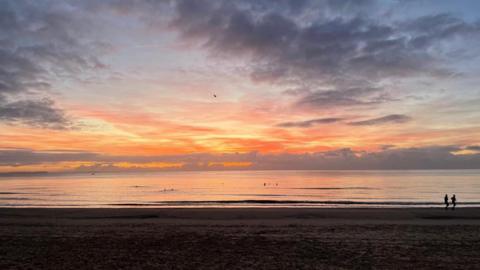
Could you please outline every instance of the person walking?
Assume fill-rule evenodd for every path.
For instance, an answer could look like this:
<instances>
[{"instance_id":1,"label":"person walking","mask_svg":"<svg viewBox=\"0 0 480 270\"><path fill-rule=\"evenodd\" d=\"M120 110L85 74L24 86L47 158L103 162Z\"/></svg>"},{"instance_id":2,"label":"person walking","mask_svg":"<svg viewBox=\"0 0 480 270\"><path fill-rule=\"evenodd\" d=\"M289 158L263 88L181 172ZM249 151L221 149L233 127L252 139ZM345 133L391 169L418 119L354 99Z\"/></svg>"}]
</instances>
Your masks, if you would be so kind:
<instances>
[{"instance_id":1,"label":"person walking","mask_svg":"<svg viewBox=\"0 0 480 270\"><path fill-rule=\"evenodd\" d=\"M452 197L451 196L452 206L452 210L455 210L456 204L456 197L454 193Z\"/></svg>"},{"instance_id":2,"label":"person walking","mask_svg":"<svg viewBox=\"0 0 480 270\"><path fill-rule=\"evenodd\" d=\"M449 199L447 194L445 194L444 200L445 206L445 210L447 210L449 206Z\"/></svg>"}]
</instances>

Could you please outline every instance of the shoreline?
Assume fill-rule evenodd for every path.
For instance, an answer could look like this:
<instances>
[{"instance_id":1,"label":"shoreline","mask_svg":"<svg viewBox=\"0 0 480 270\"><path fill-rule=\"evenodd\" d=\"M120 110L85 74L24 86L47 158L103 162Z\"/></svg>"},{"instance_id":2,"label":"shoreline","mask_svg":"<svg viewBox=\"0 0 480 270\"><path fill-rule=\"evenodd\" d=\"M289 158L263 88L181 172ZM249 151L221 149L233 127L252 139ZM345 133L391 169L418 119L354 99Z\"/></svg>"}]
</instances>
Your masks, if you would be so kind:
<instances>
[{"instance_id":1,"label":"shoreline","mask_svg":"<svg viewBox=\"0 0 480 270\"><path fill-rule=\"evenodd\" d=\"M127 203L89 204L66 204L62 205L52 204L0 204L0 208L14 208L41 209L45 208L56 209L66 209L70 208L89 209L94 209L98 208L107 209L137 208L158 209L166 209L189 208L195 209L210 208L229 208L233 209L240 208L270 208L274 209L291 208L301 209L303 208L320 209L324 208L347 209L360 209L364 208L381 209L410 208L437 208L442 209L445 203L429 201L363 201L341 200L325 200L321 201L309 200L210 200L198 201L173 200L171 201L160 201L136 203L131 202ZM457 203L458 208L480 208L480 201L465 201L467 202Z\"/></svg>"},{"instance_id":2,"label":"shoreline","mask_svg":"<svg viewBox=\"0 0 480 270\"><path fill-rule=\"evenodd\" d=\"M183 220L202 223L206 222L265 222L322 223L340 222L352 224L377 223L375 222L396 224L397 222L415 224L433 224L437 223L446 224L480 224L480 207L466 207L462 208L457 206L456 210L440 208L401 207L395 208L348 208L278 207L268 208L250 207L227 208L215 207L193 208L186 207L170 208L0 208L0 222L9 219L13 222L20 222L24 220L43 221L54 221L70 220L93 221L97 220L110 221L126 221L130 220L152 222L174 223Z\"/></svg>"}]
</instances>

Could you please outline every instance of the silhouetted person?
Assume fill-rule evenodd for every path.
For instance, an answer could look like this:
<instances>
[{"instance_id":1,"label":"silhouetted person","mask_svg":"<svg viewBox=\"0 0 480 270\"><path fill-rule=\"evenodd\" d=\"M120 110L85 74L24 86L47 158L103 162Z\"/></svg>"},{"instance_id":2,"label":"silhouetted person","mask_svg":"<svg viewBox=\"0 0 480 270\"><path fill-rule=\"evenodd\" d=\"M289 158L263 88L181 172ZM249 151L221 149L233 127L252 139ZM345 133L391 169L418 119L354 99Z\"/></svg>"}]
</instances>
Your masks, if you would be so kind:
<instances>
[{"instance_id":1,"label":"silhouetted person","mask_svg":"<svg viewBox=\"0 0 480 270\"><path fill-rule=\"evenodd\" d=\"M452 210L455 210L456 204L456 198L455 194L451 197L452 205Z\"/></svg>"},{"instance_id":2,"label":"silhouetted person","mask_svg":"<svg viewBox=\"0 0 480 270\"><path fill-rule=\"evenodd\" d=\"M449 206L449 201L448 203L449 199L447 194L445 194L444 200L445 206L445 210L447 210Z\"/></svg>"}]
</instances>

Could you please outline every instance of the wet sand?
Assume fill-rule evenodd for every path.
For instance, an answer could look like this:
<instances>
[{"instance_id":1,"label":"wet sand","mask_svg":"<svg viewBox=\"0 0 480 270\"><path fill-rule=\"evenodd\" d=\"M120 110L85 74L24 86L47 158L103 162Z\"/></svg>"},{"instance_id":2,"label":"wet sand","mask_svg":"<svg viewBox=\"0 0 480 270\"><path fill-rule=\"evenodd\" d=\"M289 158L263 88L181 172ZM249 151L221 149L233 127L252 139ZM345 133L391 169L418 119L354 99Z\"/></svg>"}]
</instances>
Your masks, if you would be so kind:
<instances>
[{"instance_id":1,"label":"wet sand","mask_svg":"<svg viewBox=\"0 0 480 270\"><path fill-rule=\"evenodd\" d=\"M403 269L410 267L417 269L478 269L480 262L480 208L459 208L455 211L446 211L440 208L364 209L313 209L283 208L253 209L239 208L231 209L27 209L0 208L0 269L353 269Z\"/></svg>"}]
</instances>

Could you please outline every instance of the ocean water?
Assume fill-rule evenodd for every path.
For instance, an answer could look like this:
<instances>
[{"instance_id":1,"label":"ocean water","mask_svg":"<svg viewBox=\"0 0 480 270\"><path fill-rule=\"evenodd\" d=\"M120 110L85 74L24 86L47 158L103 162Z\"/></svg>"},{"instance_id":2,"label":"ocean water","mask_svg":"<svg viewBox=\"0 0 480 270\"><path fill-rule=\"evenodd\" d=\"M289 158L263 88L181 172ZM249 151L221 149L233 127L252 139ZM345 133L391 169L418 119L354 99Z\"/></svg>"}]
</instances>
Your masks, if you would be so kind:
<instances>
[{"instance_id":1,"label":"ocean water","mask_svg":"<svg viewBox=\"0 0 480 270\"><path fill-rule=\"evenodd\" d=\"M0 207L399 207L403 206L420 207L431 207L442 206L444 194L456 194L459 207L480 206L480 170L429 170L427 171L226 171L190 172L121 173L71 174L50 174L35 176L0 177Z\"/></svg>"}]
</instances>

